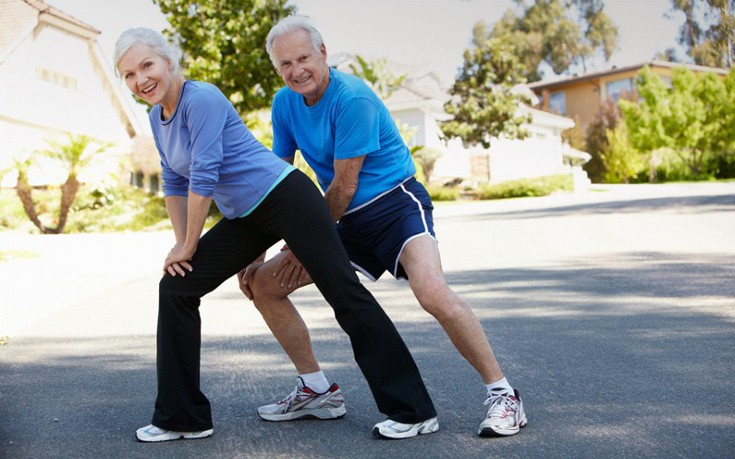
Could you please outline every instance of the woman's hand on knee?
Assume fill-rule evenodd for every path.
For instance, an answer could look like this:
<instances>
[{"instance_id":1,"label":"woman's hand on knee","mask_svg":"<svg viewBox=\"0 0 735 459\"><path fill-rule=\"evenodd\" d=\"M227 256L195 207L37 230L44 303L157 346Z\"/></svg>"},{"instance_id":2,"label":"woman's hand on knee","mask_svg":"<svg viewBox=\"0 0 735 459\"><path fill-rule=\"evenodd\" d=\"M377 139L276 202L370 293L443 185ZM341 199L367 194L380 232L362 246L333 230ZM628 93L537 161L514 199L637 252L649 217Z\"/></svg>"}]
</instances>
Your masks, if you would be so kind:
<instances>
[{"instance_id":1,"label":"woman's hand on knee","mask_svg":"<svg viewBox=\"0 0 735 459\"><path fill-rule=\"evenodd\" d=\"M279 254L277 263L273 271L273 277L277 280L279 287L291 290L308 282L310 278L306 270L290 249L284 247Z\"/></svg>"},{"instance_id":2,"label":"woman's hand on knee","mask_svg":"<svg viewBox=\"0 0 735 459\"><path fill-rule=\"evenodd\" d=\"M237 274L238 284L240 289L247 298L252 301L255 297L252 287L255 273L263 264L263 262L257 261L252 263L242 270Z\"/></svg>"}]
</instances>

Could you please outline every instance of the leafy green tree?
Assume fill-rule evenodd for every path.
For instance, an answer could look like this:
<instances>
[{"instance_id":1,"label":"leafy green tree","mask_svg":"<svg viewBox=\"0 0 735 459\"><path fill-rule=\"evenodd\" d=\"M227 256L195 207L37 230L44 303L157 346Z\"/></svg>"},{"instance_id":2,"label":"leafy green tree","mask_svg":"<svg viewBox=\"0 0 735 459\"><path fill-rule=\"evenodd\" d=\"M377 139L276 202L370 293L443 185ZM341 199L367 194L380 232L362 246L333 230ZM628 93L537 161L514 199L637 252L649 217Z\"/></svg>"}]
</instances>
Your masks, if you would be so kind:
<instances>
[{"instance_id":1,"label":"leafy green tree","mask_svg":"<svg viewBox=\"0 0 735 459\"><path fill-rule=\"evenodd\" d=\"M349 65L351 72L369 83L377 95L384 100L391 96L406 80L406 74L396 75L388 69L387 59L381 58L371 61L368 60L359 55L354 55L356 62Z\"/></svg>"},{"instance_id":2,"label":"leafy green tree","mask_svg":"<svg viewBox=\"0 0 735 459\"><path fill-rule=\"evenodd\" d=\"M519 114L519 104L531 102L526 94L515 92L516 85L526 82L523 77L523 66L514 53L513 47L504 41L493 38L489 38L484 24L480 22L475 25L473 32L473 45L464 52L464 62L461 71L450 90L451 98L444 105L445 112L453 117L449 120L440 122L440 128L446 137L460 137L466 145L480 145L489 148L492 137L503 136L522 139L529 135L524 126L531 122L531 116Z\"/></svg>"},{"instance_id":3,"label":"leafy green tree","mask_svg":"<svg viewBox=\"0 0 735 459\"><path fill-rule=\"evenodd\" d=\"M630 179L636 176L645 166L644 156L639 152L630 144L625 124L622 124L614 129L606 131L607 145L601 156L606 168L604 176L606 182L619 183L629 183Z\"/></svg>"},{"instance_id":4,"label":"leafy green tree","mask_svg":"<svg viewBox=\"0 0 735 459\"><path fill-rule=\"evenodd\" d=\"M557 74L562 74L575 65L580 65L586 70L586 62L600 53L607 62L617 47L618 32L616 27L604 10L604 2L600 0L536 0L530 5L524 0L514 0L524 10L521 16L516 15L512 10L508 10L492 30L491 37L501 40L511 46L525 67L524 77L530 82L542 80L542 64L546 64Z\"/></svg>"},{"instance_id":5,"label":"leafy green tree","mask_svg":"<svg viewBox=\"0 0 735 459\"><path fill-rule=\"evenodd\" d=\"M77 175L92 162L96 155L107 149L110 145L106 143L95 148L90 148L94 141L91 137L84 135L69 135L66 143L51 141L48 149L36 152L24 161L17 161L16 168L18 175L16 185L16 192L22 204L26 214L34 225L44 234L57 234L62 233L66 224L69 212L73 204L80 186ZM53 227L45 225L40 219L32 194L32 188L28 181L28 172L39 157L45 157L59 163L67 172L67 178L60 188L61 194L57 225Z\"/></svg>"},{"instance_id":6,"label":"leafy green tree","mask_svg":"<svg viewBox=\"0 0 735 459\"><path fill-rule=\"evenodd\" d=\"M678 42L683 45L696 64L715 67L731 68L735 59L735 0L671 0L673 9L684 13L686 20L679 30Z\"/></svg>"},{"instance_id":7,"label":"leafy green tree","mask_svg":"<svg viewBox=\"0 0 735 459\"><path fill-rule=\"evenodd\" d=\"M644 152L650 152L665 147L673 149L689 170L692 178L700 178L707 175L705 168L710 155L722 154L733 146L732 124L734 107L732 102L733 69L725 79L713 73L695 73L684 67L674 68L670 89L656 73L645 67L639 74L636 83L640 98L639 104L623 100L619 102L633 147Z\"/></svg>"},{"instance_id":8,"label":"leafy green tree","mask_svg":"<svg viewBox=\"0 0 735 459\"><path fill-rule=\"evenodd\" d=\"M428 147L420 147L412 155L415 163L420 167L424 177L423 183L429 184L435 165L436 161L442 156L443 152L439 149Z\"/></svg>"},{"instance_id":9,"label":"leafy green tree","mask_svg":"<svg viewBox=\"0 0 735 459\"><path fill-rule=\"evenodd\" d=\"M176 39L183 51L183 71L187 78L202 80L216 85L229 99L242 116L270 106L273 95L282 85L282 81L275 71L265 48L265 41L270 28L282 18L295 12L295 7L288 5L286 0L153 0L166 16L171 28L163 33Z\"/></svg>"}]
</instances>

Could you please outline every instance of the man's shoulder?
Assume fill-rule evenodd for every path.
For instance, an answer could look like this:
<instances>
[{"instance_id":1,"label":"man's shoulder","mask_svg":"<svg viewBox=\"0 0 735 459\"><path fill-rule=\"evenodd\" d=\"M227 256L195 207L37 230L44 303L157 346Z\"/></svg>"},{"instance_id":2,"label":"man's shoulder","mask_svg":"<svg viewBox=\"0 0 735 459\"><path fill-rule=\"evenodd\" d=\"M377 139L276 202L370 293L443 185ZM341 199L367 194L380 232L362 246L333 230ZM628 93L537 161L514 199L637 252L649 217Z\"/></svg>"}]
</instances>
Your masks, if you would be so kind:
<instances>
[{"instance_id":1,"label":"man's shoulder","mask_svg":"<svg viewBox=\"0 0 735 459\"><path fill-rule=\"evenodd\" d=\"M341 93L346 93L355 96L361 96L365 97L370 95L374 96L374 93L366 82L357 76L340 71L336 69L332 69L331 75L333 80Z\"/></svg>"},{"instance_id":2,"label":"man's shoulder","mask_svg":"<svg viewBox=\"0 0 735 459\"><path fill-rule=\"evenodd\" d=\"M288 87L285 86L277 90L273 98L272 105L272 109L282 108L286 105L294 104L292 103L299 98L299 95Z\"/></svg>"}]
</instances>

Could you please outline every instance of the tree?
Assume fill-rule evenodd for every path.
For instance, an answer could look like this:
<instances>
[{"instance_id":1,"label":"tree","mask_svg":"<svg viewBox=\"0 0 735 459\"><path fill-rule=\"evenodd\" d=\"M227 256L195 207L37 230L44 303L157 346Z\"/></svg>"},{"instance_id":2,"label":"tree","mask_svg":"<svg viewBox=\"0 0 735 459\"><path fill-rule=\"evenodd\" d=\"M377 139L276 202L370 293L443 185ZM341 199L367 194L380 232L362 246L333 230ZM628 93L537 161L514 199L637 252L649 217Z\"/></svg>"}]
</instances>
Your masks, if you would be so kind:
<instances>
[{"instance_id":1,"label":"tree","mask_svg":"<svg viewBox=\"0 0 735 459\"><path fill-rule=\"evenodd\" d=\"M435 165L436 161L442 156L443 152L439 149L428 147L419 147L412 155L415 163L420 167L424 177L424 183L429 184Z\"/></svg>"},{"instance_id":2,"label":"tree","mask_svg":"<svg viewBox=\"0 0 735 459\"><path fill-rule=\"evenodd\" d=\"M528 133L523 126L531 122L530 115L519 114L519 105L531 102L527 95L514 90L518 85L525 82L522 76L523 66L515 55L511 46L506 42L488 37L484 23L480 22L475 25L473 32L473 46L464 52L464 62L461 72L450 89L451 99L444 104L445 112L453 117L449 120L439 122L440 128L446 137L460 137L466 145L481 145L487 149L493 137L505 136L509 138L526 138Z\"/></svg>"},{"instance_id":3,"label":"tree","mask_svg":"<svg viewBox=\"0 0 735 459\"><path fill-rule=\"evenodd\" d=\"M63 143L51 141L48 149L36 152L24 161L18 161L16 167L18 175L16 185L16 192L22 204L26 214L34 225L44 234L58 234L62 233L66 224L70 210L80 186L78 175L83 169L89 165L96 155L102 152L111 145L103 144L94 149L89 148L94 141L91 137L84 135L68 135L68 143ZM28 172L40 155L61 164L67 171L67 177L60 190L61 194L58 221L55 227L46 226L40 219L32 194L32 189L28 181Z\"/></svg>"},{"instance_id":4,"label":"tree","mask_svg":"<svg viewBox=\"0 0 735 459\"><path fill-rule=\"evenodd\" d=\"M606 131L607 144L604 151L600 155L605 166L605 170L604 177L606 182L619 183L629 183L630 179L638 174L644 167L644 162L643 155L636 150L630 143L628 138L626 126L622 124L617 127Z\"/></svg>"},{"instance_id":5,"label":"tree","mask_svg":"<svg viewBox=\"0 0 735 459\"><path fill-rule=\"evenodd\" d=\"M266 37L271 27L281 19L295 12L295 7L288 5L286 0L154 0L164 14L172 28L163 32L168 36L176 39L183 51L183 72L187 78L202 80L216 85L233 104L241 116L270 106L273 95L282 85L282 81L275 71L265 48Z\"/></svg>"},{"instance_id":6,"label":"tree","mask_svg":"<svg viewBox=\"0 0 735 459\"><path fill-rule=\"evenodd\" d=\"M696 64L715 67L731 68L735 59L735 0L671 0L673 10L677 10L683 12L686 18L679 30L678 42L683 45Z\"/></svg>"},{"instance_id":7,"label":"tree","mask_svg":"<svg viewBox=\"0 0 735 459\"><path fill-rule=\"evenodd\" d=\"M622 100L619 102L633 147L643 152L649 152L666 147L673 149L689 170L693 179L707 176L706 165L710 155L720 155L733 147L732 125L734 108L733 101L734 70L724 79L713 73L695 73L684 67L674 68L670 89L663 80L646 66L639 74L636 84L640 97L639 103Z\"/></svg>"},{"instance_id":8,"label":"tree","mask_svg":"<svg viewBox=\"0 0 735 459\"><path fill-rule=\"evenodd\" d=\"M396 75L389 70L386 59L382 58L370 61L359 55L355 55L356 63L351 63L349 67L352 73L369 83L372 88L379 97L384 100L390 97L393 92L400 87L406 81L406 74Z\"/></svg>"},{"instance_id":9,"label":"tree","mask_svg":"<svg viewBox=\"0 0 735 459\"><path fill-rule=\"evenodd\" d=\"M517 4L525 9L522 16L517 16L512 10L507 11L491 32L491 38L496 38L513 47L513 51L524 65L526 70L523 76L530 82L542 80L542 64L546 64L557 74L562 74L574 66L579 65L586 70L587 60L599 54L607 61L612 55L617 45L618 32L616 26L604 11L604 2L600 0L536 0L529 7L524 0L514 0Z\"/></svg>"}]
</instances>

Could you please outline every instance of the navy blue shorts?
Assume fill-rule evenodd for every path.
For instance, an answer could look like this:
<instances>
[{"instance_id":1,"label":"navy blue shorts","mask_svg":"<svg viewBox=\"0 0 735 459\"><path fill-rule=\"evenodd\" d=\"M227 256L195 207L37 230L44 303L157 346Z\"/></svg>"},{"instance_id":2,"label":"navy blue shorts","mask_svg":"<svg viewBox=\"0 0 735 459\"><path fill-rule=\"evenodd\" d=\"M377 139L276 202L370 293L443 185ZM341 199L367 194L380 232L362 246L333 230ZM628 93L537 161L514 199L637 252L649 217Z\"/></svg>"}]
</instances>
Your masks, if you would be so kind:
<instances>
[{"instance_id":1,"label":"navy blue shorts","mask_svg":"<svg viewBox=\"0 0 735 459\"><path fill-rule=\"evenodd\" d=\"M399 258L406 244L414 238L423 235L435 237L432 214L433 208L429 195L423 185L414 178L410 178L397 187L364 206L343 216L337 224L337 230L353 266L372 281L377 280L387 269L394 277L408 279L407 274L399 262Z\"/></svg>"}]
</instances>

